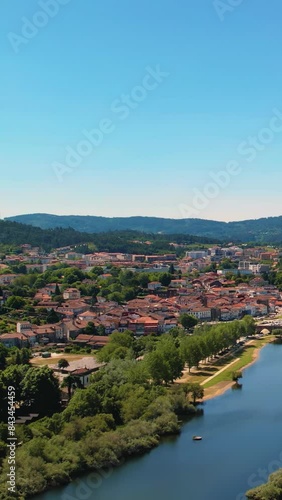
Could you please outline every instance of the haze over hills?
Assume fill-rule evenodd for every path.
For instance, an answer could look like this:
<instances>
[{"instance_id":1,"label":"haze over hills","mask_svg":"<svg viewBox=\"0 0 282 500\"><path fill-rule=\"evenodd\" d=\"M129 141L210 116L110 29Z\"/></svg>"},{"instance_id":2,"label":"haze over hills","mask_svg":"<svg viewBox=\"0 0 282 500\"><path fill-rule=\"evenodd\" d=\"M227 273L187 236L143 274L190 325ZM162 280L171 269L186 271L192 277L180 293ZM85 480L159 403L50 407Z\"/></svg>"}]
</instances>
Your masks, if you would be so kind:
<instances>
[{"instance_id":1,"label":"haze over hills","mask_svg":"<svg viewBox=\"0 0 282 500\"><path fill-rule=\"evenodd\" d=\"M172 219L153 217L138 216L128 217L112 217L70 215L62 216L47 214L36 213L11 217L4 219L6 220L19 222L23 224L27 224L44 229L63 228L72 228L80 232L95 233L114 231L133 230L148 233L179 234L188 234L196 236L219 239L225 241L229 241L267 243L282 243L282 216L240 221L228 222L222 222L200 219Z\"/></svg>"}]
</instances>

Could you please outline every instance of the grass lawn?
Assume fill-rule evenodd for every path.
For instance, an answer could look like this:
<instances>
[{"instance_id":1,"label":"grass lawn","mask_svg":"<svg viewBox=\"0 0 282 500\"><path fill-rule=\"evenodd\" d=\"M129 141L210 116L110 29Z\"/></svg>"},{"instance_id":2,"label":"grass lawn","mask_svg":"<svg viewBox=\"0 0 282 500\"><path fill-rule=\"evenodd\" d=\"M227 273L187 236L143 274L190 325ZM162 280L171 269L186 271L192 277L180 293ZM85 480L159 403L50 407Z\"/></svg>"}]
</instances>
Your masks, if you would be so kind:
<instances>
[{"instance_id":1,"label":"grass lawn","mask_svg":"<svg viewBox=\"0 0 282 500\"><path fill-rule=\"evenodd\" d=\"M247 345L244 349L240 352L235 353L234 357L230 356L226 361L226 369L221 373L205 384L203 386L204 388L208 388L213 386L218 383L223 382L228 382L232 381L232 373L235 371L242 370L246 366L250 364L255 358L257 350L273 340L274 338L273 336L269 336L259 340L252 341L252 344ZM228 364L231 363L234 358L240 358L239 360L228 367Z\"/></svg>"},{"instance_id":2,"label":"grass lawn","mask_svg":"<svg viewBox=\"0 0 282 500\"><path fill-rule=\"evenodd\" d=\"M247 345L241 350L236 352L232 355L226 356L223 358L219 359L211 365L207 364L200 364L199 370L193 369L190 374L187 369L178 383L184 383L191 382L203 384L203 388L209 388L221 382L228 382L232 381L232 372L235 371L241 370L246 366L252 362L258 349L264 345L274 340L275 336L268 336L262 339L252 341L251 344ZM203 382L224 368L225 367L227 368L217 376L205 384ZM239 360L230 366L229 365L235 359Z\"/></svg>"}]
</instances>

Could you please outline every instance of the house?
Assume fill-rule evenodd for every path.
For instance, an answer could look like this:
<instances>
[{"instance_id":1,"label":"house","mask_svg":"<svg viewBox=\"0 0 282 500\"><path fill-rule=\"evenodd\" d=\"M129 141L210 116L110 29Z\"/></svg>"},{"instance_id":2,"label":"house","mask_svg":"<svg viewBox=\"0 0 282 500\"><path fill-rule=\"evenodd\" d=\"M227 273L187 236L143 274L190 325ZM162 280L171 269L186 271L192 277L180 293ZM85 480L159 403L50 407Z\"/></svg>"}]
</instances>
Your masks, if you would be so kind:
<instances>
[{"instance_id":1,"label":"house","mask_svg":"<svg viewBox=\"0 0 282 500\"><path fill-rule=\"evenodd\" d=\"M82 347L90 347L93 349L98 349L105 346L108 342L109 342L110 338L109 336L89 335L85 334L79 334L75 339L73 342L74 344L79 345Z\"/></svg>"},{"instance_id":2,"label":"house","mask_svg":"<svg viewBox=\"0 0 282 500\"><path fill-rule=\"evenodd\" d=\"M187 283L188 282L184 279L175 279L171 280L171 282L169 286L171 287L178 288L185 287Z\"/></svg>"},{"instance_id":3,"label":"house","mask_svg":"<svg viewBox=\"0 0 282 500\"><path fill-rule=\"evenodd\" d=\"M73 312L73 314L77 315L84 312L88 310L89 306L84 300L69 300L62 304L63 307L68 309L69 311Z\"/></svg>"},{"instance_id":4,"label":"house","mask_svg":"<svg viewBox=\"0 0 282 500\"><path fill-rule=\"evenodd\" d=\"M74 288L66 288L68 289L64 290L63 295L64 300L75 300L80 299L81 295L81 293L78 289Z\"/></svg>"},{"instance_id":5,"label":"house","mask_svg":"<svg viewBox=\"0 0 282 500\"><path fill-rule=\"evenodd\" d=\"M79 259L81 258L81 254L78 253L73 251L69 251L71 252L66 253L65 258L68 260L74 260Z\"/></svg>"},{"instance_id":6,"label":"house","mask_svg":"<svg viewBox=\"0 0 282 500\"><path fill-rule=\"evenodd\" d=\"M186 252L186 257L189 257L193 259L198 259L203 258L207 256L207 252L206 251L202 251L198 250L200 251L190 251Z\"/></svg>"},{"instance_id":7,"label":"house","mask_svg":"<svg viewBox=\"0 0 282 500\"><path fill-rule=\"evenodd\" d=\"M21 348L24 347L28 347L28 339L22 334L15 332L17 333L8 333L0 335L0 341L4 346L8 348L15 347Z\"/></svg>"},{"instance_id":8,"label":"house","mask_svg":"<svg viewBox=\"0 0 282 500\"><path fill-rule=\"evenodd\" d=\"M203 307L201 308L195 308L190 311L191 315L195 316L199 321L211 321L211 310L212 309Z\"/></svg>"},{"instance_id":9,"label":"house","mask_svg":"<svg viewBox=\"0 0 282 500\"><path fill-rule=\"evenodd\" d=\"M48 324L40 326L36 326L36 325L33 326L33 330L37 338L37 341L42 343L43 339L48 339L50 343L51 342L56 342L61 341L65 339L64 332L63 323L59 323L55 324ZM45 344L45 340L44 341Z\"/></svg>"},{"instance_id":10,"label":"house","mask_svg":"<svg viewBox=\"0 0 282 500\"><path fill-rule=\"evenodd\" d=\"M27 331L31 331L32 329L32 325L31 323L27 321L22 321L24 322L17 322L17 333L25 333Z\"/></svg>"},{"instance_id":11,"label":"house","mask_svg":"<svg viewBox=\"0 0 282 500\"><path fill-rule=\"evenodd\" d=\"M76 338L79 334L81 331L83 327L80 325L76 325L78 324L73 322L75 321L68 320L64 320L62 324L64 335L64 339L65 337L67 341L69 341Z\"/></svg>"},{"instance_id":12,"label":"house","mask_svg":"<svg viewBox=\"0 0 282 500\"><path fill-rule=\"evenodd\" d=\"M159 282L157 281L153 281L149 283L148 284L147 288L152 291L162 287L162 284Z\"/></svg>"},{"instance_id":13,"label":"house","mask_svg":"<svg viewBox=\"0 0 282 500\"><path fill-rule=\"evenodd\" d=\"M95 313L89 310L86 311L78 315L78 319L83 320L81 321L93 322L97 317L97 313Z\"/></svg>"},{"instance_id":14,"label":"house","mask_svg":"<svg viewBox=\"0 0 282 500\"><path fill-rule=\"evenodd\" d=\"M153 333L158 333L160 329L159 321L149 316L143 316L131 321L127 327L137 335L145 335Z\"/></svg>"},{"instance_id":15,"label":"house","mask_svg":"<svg viewBox=\"0 0 282 500\"><path fill-rule=\"evenodd\" d=\"M55 294L56 292L57 287L60 291L60 285L56 283L50 283L45 286L45 289L49 290L52 293L50 294Z\"/></svg>"},{"instance_id":16,"label":"house","mask_svg":"<svg viewBox=\"0 0 282 500\"><path fill-rule=\"evenodd\" d=\"M42 308L43 307L47 309L49 311L56 308L59 304L60 303L50 300L42 300L38 303L38 307Z\"/></svg>"},{"instance_id":17,"label":"house","mask_svg":"<svg viewBox=\"0 0 282 500\"><path fill-rule=\"evenodd\" d=\"M220 319L223 321L228 321L232 319L232 314L230 309L228 308L221 308L220 313Z\"/></svg>"},{"instance_id":18,"label":"house","mask_svg":"<svg viewBox=\"0 0 282 500\"><path fill-rule=\"evenodd\" d=\"M166 332L175 327L177 327L178 323L177 319L175 318L171 318L169 319L165 319L163 325L163 332Z\"/></svg>"},{"instance_id":19,"label":"house","mask_svg":"<svg viewBox=\"0 0 282 500\"><path fill-rule=\"evenodd\" d=\"M34 331L30 330L28 331L26 330L23 335L27 340L28 344L30 347L34 347L37 343L37 337Z\"/></svg>"},{"instance_id":20,"label":"house","mask_svg":"<svg viewBox=\"0 0 282 500\"><path fill-rule=\"evenodd\" d=\"M84 368L77 368L71 372L71 375L74 376L79 377L82 387L86 387L89 383L90 379L90 375L97 370L95 370Z\"/></svg>"},{"instance_id":21,"label":"house","mask_svg":"<svg viewBox=\"0 0 282 500\"><path fill-rule=\"evenodd\" d=\"M97 372L100 368L104 366L104 363L98 363L94 357L84 357L84 358L70 362L68 367L60 369L58 365L55 365L53 368L54 374L59 378L60 384L67 376L71 375L79 378L82 386L85 387L89 384L91 374Z\"/></svg>"},{"instance_id":22,"label":"house","mask_svg":"<svg viewBox=\"0 0 282 500\"><path fill-rule=\"evenodd\" d=\"M0 285L9 285L16 279L21 276L23 276L20 274L4 274L0 275Z\"/></svg>"}]
</instances>

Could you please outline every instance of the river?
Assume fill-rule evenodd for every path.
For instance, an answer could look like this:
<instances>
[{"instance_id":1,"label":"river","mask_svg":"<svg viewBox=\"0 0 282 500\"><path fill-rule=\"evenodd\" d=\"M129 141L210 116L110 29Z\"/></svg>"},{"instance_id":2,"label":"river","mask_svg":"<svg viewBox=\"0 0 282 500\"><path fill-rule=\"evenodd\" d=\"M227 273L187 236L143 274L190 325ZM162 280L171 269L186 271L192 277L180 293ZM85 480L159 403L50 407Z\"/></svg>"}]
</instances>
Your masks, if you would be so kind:
<instances>
[{"instance_id":1,"label":"river","mask_svg":"<svg viewBox=\"0 0 282 500\"><path fill-rule=\"evenodd\" d=\"M282 465L282 345L268 345L261 351L259 360L244 372L242 381L243 389L234 391L230 389L222 395L205 403L203 416L195 418L184 425L179 436L167 439L160 445L143 456L130 460L119 468L104 473L104 477L91 477L87 474L66 487L54 490L38 496L35 500L182 500L242 500L246 498L244 492L248 489L266 481L268 475ZM195 442L191 439L194 434L203 436L203 441Z\"/></svg>"}]
</instances>

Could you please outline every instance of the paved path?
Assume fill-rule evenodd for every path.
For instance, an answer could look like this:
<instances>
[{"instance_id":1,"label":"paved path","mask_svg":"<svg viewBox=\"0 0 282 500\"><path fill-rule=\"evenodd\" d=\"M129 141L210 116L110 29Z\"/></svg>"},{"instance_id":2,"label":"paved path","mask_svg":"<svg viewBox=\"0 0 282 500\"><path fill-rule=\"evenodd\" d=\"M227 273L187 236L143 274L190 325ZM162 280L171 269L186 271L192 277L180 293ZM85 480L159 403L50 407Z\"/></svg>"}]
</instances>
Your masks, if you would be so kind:
<instances>
[{"instance_id":1,"label":"paved path","mask_svg":"<svg viewBox=\"0 0 282 500\"><path fill-rule=\"evenodd\" d=\"M221 373L223 372L233 364L239 360L241 358L236 358L230 363L214 374L210 377L208 378L204 381L200 383L200 385L204 385L205 384L217 376Z\"/></svg>"}]
</instances>

